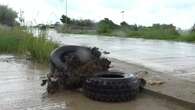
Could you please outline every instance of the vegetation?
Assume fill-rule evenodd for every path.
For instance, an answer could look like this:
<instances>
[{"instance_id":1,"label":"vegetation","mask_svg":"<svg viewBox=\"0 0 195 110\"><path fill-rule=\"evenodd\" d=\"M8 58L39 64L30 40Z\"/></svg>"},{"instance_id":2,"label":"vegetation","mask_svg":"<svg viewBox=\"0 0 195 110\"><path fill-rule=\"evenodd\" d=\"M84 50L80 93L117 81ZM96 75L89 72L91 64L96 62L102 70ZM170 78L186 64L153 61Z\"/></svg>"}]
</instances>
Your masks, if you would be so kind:
<instances>
[{"instance_id":1,"label":"vegetation","mask_svg":"<svg viewBox=\"0 0 195 110\"><path fill-rule=\"evenodd\" d=\"M2 5L0 5L0 24L6 25L9 26L14 26L18 24L15 20L17 18L17 14L16 11L12 10L13 9L6 7L8 6Z\"/></svg>"},{"instance_id":2,"label":"vegetation","mask_svg":"<svg viewBox=\"0 0 195 110\"><path fill-rule=\"evenodd\" d=\"M74 19L72 19L64 15L62 15L61 19L60 19L62 23L70 25L79 26L77 27L81 27L84 26L82 27L86 26L89 27L93 27L95 23L92 21L88 19L83 19L85 20L81 19L80 20Z\"/></svg>"},{"instance_id":3,"label":"vegetation","mask_svg":"<svg viewBox=\"0 0 195 110\"><path fill-rule=\"evenodd\" d=\"M176 39L178 36L179 38L179 33L177 32L176 27L171 24L170 25L162 24L163 25L159 24L153 24L153 26L149 27L145 27L141 26L137 27L133 30L131 30L128 32L128 36L131 37L131 36L136 37L146 38L147 40L147 38L150 39L163 39L167 40Z\"/></svg>"},{"instance_id":4,"label":"vegetation","mask_svg":"<svg viewBox=\"0 0 195 110\"><path fill-rule=\"evenodd\" d=\"M195 31L195 23L190 30L191 33L194 33Z\"/></svg>"},{"instance_id":5,"label":"vegetation","mask_svg":"<svg viewBox=\"0 0 195 110\"><path fill-rule=\"evenodd\" d=\"M195 32L191 32L191 33L184 35L179 35L181 36L176 39L178 41L194 42L195 42Z\"/></svg>"},{"instance_id":6,"label":"vegetation","mask_svg":"<svg viewBox=\"0 0 195 110\"><path fill-rule=\"evenodd\" d=\"M22 55L28 55L33 60L35 60L42 63L44 62L48 62L48 57L51 51L58 46L58 45L46 39L45 34L44 34L41 32L38 37L35 37L31 34L26 31L27 30L21 27L17 27L18 25L17 21L15 19L18 17L16 12L6 6L2 5L0 5L0 53L10 53ZM44 29L41 30L45 30L45 26Z\"/></svg>"},{"instance_id":7,"label":"vegetation","mask_svg":"<svg viewBox=\"0 0 195 110\"><path fill-rule=\"evenodd\" d=\"M11 28L7 30L5 29L0 28L0 53L12 53L22 55L26 55L30 56L31 59L42 63L47 62L48 62L48 56L49 56L51 51L58 46L58 45L46 39L44 35L42 34L41 34L42 36L37 37L33 37L33 35L22 30L23 29L18 28L14 27L16 28Z\"/></svg>"},{"instance_id":8,"label":"vegetation","mask_svg":"<svg viewBox=\"0 0 195 110\"><path fill-rule=\"evenodd\" d=\"M117 26L113 21L108 19L109 18L104 18L104 19L97 23L97 33L102 34L110 34L111 33L118 28L118 24Z\"/></svg>"},{"instance_id":9,"label":"vegetation","mask_svg":"<svg viewBox=\"0 0 195 110\"><path fill-rule=\"evenodd\" d=\"M58 28L57 30L61 30L60 32L70 33L89 34L96 34L114 36L130 37L137 38L153 39L168 40L172 40L181 41L194 42L195 40L195 25L189 30L188 34L184 34L184 35L180 33L179 32L174 25L170 24L154 24L151 26L144 26L133 24L135 25L130 25L124 21L119 24L121 25L116 24L111 20L107 18L103 18L105 19L98 21L100 22L94 22L90 20L80 20L72 19L62 14L61 21L64 25L60 29ZM78 32L78 26L80 30ZM94 31L89 31L91 29ZM60 25L56 26L59 27Z\"/></svg>"},{"instance_id":10,"label":"vegetation","mask_svg":"<svg viewBox=\"0 0 195 110\"><path fill-rule=\"evenodd\" d=\"M60 25L59 23L54 24L55 28L56 26L57 31L66 33L70 33L85 34L94 34L95 30L95 23L92 21L88 19L78 19L80 20L70 18L65 15L62 15L61 19L60 19L63 24L64 25Z\"/></svg>"}]
</instances>

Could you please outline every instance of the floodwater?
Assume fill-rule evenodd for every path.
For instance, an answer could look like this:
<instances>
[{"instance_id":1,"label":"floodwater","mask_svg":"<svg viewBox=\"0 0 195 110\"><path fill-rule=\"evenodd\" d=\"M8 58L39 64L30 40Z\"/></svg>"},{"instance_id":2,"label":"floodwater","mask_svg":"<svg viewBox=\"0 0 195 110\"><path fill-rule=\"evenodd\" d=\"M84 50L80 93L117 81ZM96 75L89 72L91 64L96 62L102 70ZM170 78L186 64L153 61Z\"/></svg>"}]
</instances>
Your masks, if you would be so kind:
<instances>
[{"instance_id":1,"label":"floodwater","mask_svg":"<svg viewBox=\"0 0 195 110\"><path fill-rule=\"evenodd\" d=\"M82 95L81 91L65 91L57 93L53 95L49 95L44 91L46 91L45 87L40 86L41 81L44 77L48 71L48 68L42 65L36 64L24 59L16 57L12 55L0 55L0 110L93 110L131 110L188 110L182 106L168 100L149 95L150 94L140 94L137 99L129 102L123 103L106 103L94 101L91 100Z\"/></svg>"},{"instance_id":2,"label":"floodwater","mask_svg":"<svg viewBox=\"0 0 195 110\"><path fill-rule=\"evenodd\" d=\"M195 81L195 44L190 43L178 42L171 41L155 40L148 40L132 38L127 38L113 37L115 36L110 37L104 36L90 35L68 34L57 33L55 30L51 30L48 32L49 38L61 44L73 45L92 46L96 46L101 49L104 49L101 51L108 51L112 54L106 55L109 57L114 58L131 63L144 66L145 67L165 73L171 73L175 76L179 78L185 79L191 81Z\"/></svg>"}]
</instances>

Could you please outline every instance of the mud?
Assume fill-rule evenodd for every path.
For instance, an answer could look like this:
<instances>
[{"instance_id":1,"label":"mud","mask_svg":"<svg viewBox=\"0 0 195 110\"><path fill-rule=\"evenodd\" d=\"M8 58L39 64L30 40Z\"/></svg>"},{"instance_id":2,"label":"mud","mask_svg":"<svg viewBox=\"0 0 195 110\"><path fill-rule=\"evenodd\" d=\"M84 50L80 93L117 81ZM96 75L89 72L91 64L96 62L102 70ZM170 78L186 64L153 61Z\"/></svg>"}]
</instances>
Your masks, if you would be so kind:
<instances>
[{"instance_id":1,"label":"mud","mask_svg":"<svg viewBox=\"0 0 195 110\"><path fill-rule=\"evenodd\" d=\"M98 48L94 47L93 48L85 47L77 47L75 48L80 48L79 51L71 52L64 54L63 59L61 58L60 60L65 63L62 65L63 69L61 69L56 65L52 62L53 60L51 56L50 62L52 65L50 66L51 70L47 76L48 77L47 84L47 89L48 93L54 93L58 91L56 90L63 89L74 89L81 88L83 83L84 80L85 82L85 79L92 76L98 72L107 71L110 67L111 62L108 59L101 57L102 53L100 52ZM56 50L57 51L52 52L52 54L56 54L54 53L58 51L57 50L61 49L61 47ZM43 80L43 83L40 85L44 85L44 84L46 81L47 80ZM88 50L88 51L80 49L83 48L84 48ZM69 47L65 47L63 51L67 49ZM89 56L87 59L86 56Z\"/></svg>"},{"instance_id":2,"label":"mud","mask_svg":"<svg viewBox=\"0 0 195 110\"><path fill-rule=\"evenodd\" d=\"M123 103L104 103L91 100L87 98L79 91L62 91L58 93L51 95L47 95L45 88L40 86L41 81L48 72L47 66L39 65L23 59L19 59L11 55L0 55L0 110L93 110L130 110L128 109L137 110L188 110L186 107L170 101L166 99L159 98L148 94L142 94L135 100L129 102Z\"/></svg>"}]
</instances>

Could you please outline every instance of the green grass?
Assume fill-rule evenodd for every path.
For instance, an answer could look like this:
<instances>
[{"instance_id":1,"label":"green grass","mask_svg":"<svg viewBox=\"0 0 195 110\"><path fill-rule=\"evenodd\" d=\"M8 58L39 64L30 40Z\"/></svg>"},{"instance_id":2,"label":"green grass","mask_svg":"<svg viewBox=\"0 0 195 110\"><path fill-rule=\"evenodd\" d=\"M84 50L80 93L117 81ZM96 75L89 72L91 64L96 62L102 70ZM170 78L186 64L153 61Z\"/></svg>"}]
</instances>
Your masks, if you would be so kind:
<instances>
[{"instance_id":1,"label":"green grass","mask_svg":"<svg viewBox=\"0 0 195 110\"><path fill-rule=\"evenodd\" d=\"M128 32L128 37L137 38L152 39L167 40L179 41L190 42L195 42L195 33L190 33L185 35L172 33L170 32L154 30L155 31L132 31Z\"/></svg>"},{"instance_id":2,"label":"green grass","mask_svg":"<svg viewBox=\"0 0 195 110\"><path fill-rule=\"evenodd\" d=\"M47 40L44 36L36 37L35 37L31 34L24 31L22 31L22 29L17 28L7 29L9 30L1 29L0 27L0 53L8 53L22 55L28 55L30 56L32 60L42 63L44 63L48 62L48 58L51 51L58 46L57 44L52 42L52 41Z\"/></svg>"},{"instance_id":3,"label":"green grass","mask_svg":"<svg viewBox=\"0 0 195 110\"><path fill-rule=\"evenodd\" d=\"M182 41L191 42L195 42L195 32L191 33L185 35L182 35L175 40Z\"/></svg>"},{"instance_id":4,"label":"green grass","mask_svg":"<svg viewBox=\"0 0 195 110\"><path fill-rule=\"evenodd\" d=\"M152 29L149 30L145 30L135 31L129 31L128 33L128 37L135 37L139 38L152 39L169 40L174 40L178 38L179 37L181 36L177 33L173 32L172 32L169 30Z\"/></svg>"}]
</instances>

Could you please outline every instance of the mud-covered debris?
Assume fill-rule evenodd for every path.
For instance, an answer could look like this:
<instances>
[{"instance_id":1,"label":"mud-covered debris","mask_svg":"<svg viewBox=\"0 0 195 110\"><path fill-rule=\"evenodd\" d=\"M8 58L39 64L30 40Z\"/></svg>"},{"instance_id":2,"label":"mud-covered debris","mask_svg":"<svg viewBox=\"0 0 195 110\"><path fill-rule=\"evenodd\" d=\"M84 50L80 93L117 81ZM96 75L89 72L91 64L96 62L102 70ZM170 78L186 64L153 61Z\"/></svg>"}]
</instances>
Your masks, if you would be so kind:
<instances>
[{"instance_id":1,"label":"mud-covered debris","mask_svg":"<svg viewBox=\"0 0 195 110\"><path fill-rule=\"evenodd\" d=\"M109 54L111 53L107 51L103 51L104 54Z\"/></svg>"},{"instance_id":2,"label":"mud-covered debris","mask_svg":"<svg viewBox=\"0 0 195 110\"><path fill-rule=\"evenodd\" d=\"M146 82L148 83L148 84L152 86L157 85L161 85L165 83L164 81L156 80L150 80Z\"/></svg>"},{"instance_id":3,"label":"mud-covered debris","mask_svg":"<svg viewBox=\"0 0 195 110\"><path fill-rule=\"evenodd\" d=\"M82 84L85 79L94 75L95 73L103 71L107 71L110 67L111 62L108 59L101 57L102 53L100 52L98 48L94 47L95 48L90 48L86 47L87 50L90 50L88 51L83 51L78 47L77 46L76 51L72 51L63 55L61 59L64 63L64 69L62 70L57 69L56 67L51 67L56 69L52 72L52 70L48 75L48 80L43 82L42 86L43 85L47 82L48 87L47 88L48 92L52 92L52 93L57 89L61 87L67 89L73 89L77 88L82 87ZM53 80L51 79L55 79L55 81Z\"/></svg>"},{"instance_id":4,"label":"mud-covered debris","mask_svg":"<svg viewBox=\"0 0 195 110\"><path fill-rule=\"evenodd\" d=\"M142 78L143 80L144 76L148 75L148 72L146 71L139 71L134 73L138 78Z\"/></svg>"}]
</instances>

